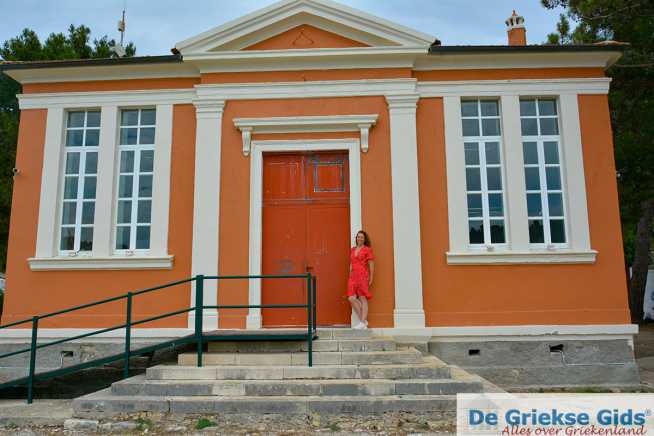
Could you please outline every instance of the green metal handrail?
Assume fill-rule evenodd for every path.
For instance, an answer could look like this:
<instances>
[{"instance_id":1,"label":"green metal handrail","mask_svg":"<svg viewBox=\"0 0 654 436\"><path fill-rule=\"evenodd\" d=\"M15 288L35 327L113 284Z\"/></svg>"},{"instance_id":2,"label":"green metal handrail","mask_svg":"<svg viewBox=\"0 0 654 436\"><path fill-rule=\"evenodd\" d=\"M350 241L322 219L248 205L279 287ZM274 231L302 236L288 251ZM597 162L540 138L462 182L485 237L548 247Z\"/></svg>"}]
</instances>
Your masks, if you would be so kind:
<instances>
[{"instance_id":1,"label":"green metal handrail","mask_svg":"<svg viewBox=\"0 0 654 436\"><path fill-rule=\"evenodd\" d=\"M129 377L129 357L145 354L174 344L196 343L197 367L203 366L203 344L206 340L203 331L203 309L219 309L284 308L307 308L307 332L308 366L313 366L313 352L312 343L316 329L317 302L316 295L317 277L307 274L271 275L196 276L141 290L41 315L0 326L0 330L31 322L31 340L30 347L0 355L0 359L24 353L30 352L28 376L0 384L0 389L8 387L26 384L28 390L27 401L30 405L33 400L33 388L35 380L44 380L79 370L119 360L124 360L123 378ZM307 293L307 304L269 305L204 305L204 280L263 279L290 279L288 278L306 279ZM125 348L123 353L94 360L40 374L35 374L37 350L59 344L125 328ZM126 299L126 323L42 344L37 344L39 320L87 308ZM132 320L133 297L139 295L195 281L195 306L135 321ZM133 326L142 324L185 313L195 311L195 327L193 335L135 350L131 350L131 331Z\"/></svg>"}]
</instances>

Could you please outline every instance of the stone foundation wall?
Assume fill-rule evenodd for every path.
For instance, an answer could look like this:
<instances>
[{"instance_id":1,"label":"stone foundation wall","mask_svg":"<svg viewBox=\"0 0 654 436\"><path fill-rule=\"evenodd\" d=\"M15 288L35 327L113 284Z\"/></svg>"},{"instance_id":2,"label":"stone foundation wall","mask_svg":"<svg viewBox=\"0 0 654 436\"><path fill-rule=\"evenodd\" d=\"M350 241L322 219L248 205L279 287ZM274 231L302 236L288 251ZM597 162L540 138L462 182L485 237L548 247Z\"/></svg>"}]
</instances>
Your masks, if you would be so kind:
<instances>
[{"instance_id":1,"label":"stone foundation wall","mask_svg":"<svg viewBox=\"0 0 654 436\"><path fill-rule=\"evenodd\" d=\"M635 362L632 342L627 339L595 340L559 340L555 338L546 340L517 340L473 342L446 342L433 340L429 342L429 352L448 363L457 365L469 371L477 374L504 388L525 389L534 389L544 387L636 387L640 384L639 372Z\"/></svg>"}]
</instances>

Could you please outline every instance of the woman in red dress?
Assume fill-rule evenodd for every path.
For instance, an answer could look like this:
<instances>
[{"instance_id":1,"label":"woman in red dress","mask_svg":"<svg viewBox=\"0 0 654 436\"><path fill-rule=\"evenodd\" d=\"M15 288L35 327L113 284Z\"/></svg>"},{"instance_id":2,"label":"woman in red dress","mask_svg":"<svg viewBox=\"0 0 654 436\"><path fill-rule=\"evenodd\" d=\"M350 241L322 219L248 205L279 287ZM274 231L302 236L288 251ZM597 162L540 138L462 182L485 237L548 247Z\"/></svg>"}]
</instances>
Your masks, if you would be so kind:
<instances>
[{"instance_id":1,"label":"woman in red dress","mask_svg":"<svg viewBox=\"0 0 654 436\"><path fill-rule=\"evenodd\" d=\"M370 244L369 237L365 231L361 230L357 233L355 240L355 247L351 248L350 263L350 270L347 293L348 299L354 311L359 319L359 323L352 328L359 329L366 329L368 324L367 320L368 312L368 300L372 298L369 289L373 281L374 265L374 256Z\"/></svg>"}]
</instances>

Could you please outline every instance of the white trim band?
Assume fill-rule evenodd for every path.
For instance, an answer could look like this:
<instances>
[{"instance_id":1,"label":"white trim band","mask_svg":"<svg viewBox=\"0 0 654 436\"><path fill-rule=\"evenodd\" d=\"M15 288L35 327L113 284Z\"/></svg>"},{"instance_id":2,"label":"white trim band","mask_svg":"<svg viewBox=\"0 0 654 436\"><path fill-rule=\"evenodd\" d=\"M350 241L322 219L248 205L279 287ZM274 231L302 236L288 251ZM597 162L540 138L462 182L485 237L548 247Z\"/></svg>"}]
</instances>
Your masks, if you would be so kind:
<instances>
[{"instance_id":1,"label":"white trim band","mask_svg":"<svg viewBox=\"0 0 654 436\"><path fill-rule=\"evenodd\" d=\"M495 252L447 252L447 263L451 265L465 265L498 264L504 265L511 264L592 264L596 262L597 251L593 250L579 252L564 250L554 250L550 252L538 252L534 251L524 252L503 252L499 251Z\"/></svg>"},{"instance_id":2,"label":"white trim band","mask_svg":"<svg viewBox=\"0 0 654 436\"><path fill-rule=\"evenodd\" d=\"M139 256L127 257L109 256L111 257L93 257L79 255L81 256L42 258L34 257L27 260L32 271L67 270L112 270L135 269L172 269L174 256L170 255L166 256L150 257Z\"/></svg>"},{"instance_id":3,"label":"white trim band","mask_svg":"<svg viewBox=\"0 0 654 436\"><path fill-rule=\"evenodd\" d=\"M484 325L480 326L451 326L416 328L375 328L371 329L374 335L388 336L420 338L424 340L452 342L520 341L559 340L595 340L626 339L631 340L633 335L637 334L639 329L637 324L590 324L588 325L523 325L491 326Z\"/></svg>"},{"instance_id":4,"label":"white trim band","mask_svg":"<svg viewBox=\"0 0 654 436\"><path fill-rule=\"evenodd\" d=\"M143 90L18 94L20 109L59 108L82 108L112 105L120 106L170 104L186 104L194 102L199 106L198 100L235 100L286 99L356 96L404 95L418 92L421 98L451 96L473 96L477 97L507 95L559 95L564 93L587 94L608 94L611 78L533 79L449 81L418 81L412 78L405 79L377 79L260 83L213 84L196 85L191 89Z\"/></svg>"},{"instance_id":5,"label":"white trim band","mask_svg":"<svg viewBox=\"0 0 654 436\"><path fill-rule=\"evenodd\" d=\"M134 105L138 106L168 104L179 104L190 103L195 96L195 90L190 88L187 89L145 90L71 92L17 94L20 110L58 107L68 109L108 106L106 105L125 106Z\"/></svg>"},{"instance_id":6,"label":"white trim band","mask_svg":"<svg viewBox=\"0 0 654 436\"><path fill-rule=\"evenodd\" d=\"M417 91L422 98L451 96L462 97L496 97L500 95L534 95L538 96L545 95L559 95L564 93L587 94L608 94L611 78L567 78L565 79L526 79L492 80L439 81L421 81L417 83Z\"/></svg>"}]
</instances>

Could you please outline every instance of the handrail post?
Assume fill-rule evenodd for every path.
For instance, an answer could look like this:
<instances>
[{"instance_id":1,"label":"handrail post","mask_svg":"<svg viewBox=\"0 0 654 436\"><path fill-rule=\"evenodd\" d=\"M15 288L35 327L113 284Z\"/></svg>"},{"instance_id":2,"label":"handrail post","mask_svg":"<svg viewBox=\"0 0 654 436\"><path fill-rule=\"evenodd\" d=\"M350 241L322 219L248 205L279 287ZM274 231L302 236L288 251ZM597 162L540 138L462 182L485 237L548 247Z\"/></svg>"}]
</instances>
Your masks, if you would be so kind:
<instances>
[{"instance_id":1,"label":"handrail post","mask_svg":"<svg viewBox=\"0 0 654 436\"><path fill-rule=\"evenodd\" d=\"M125 345L124 361L123 378L129 378L129 373L130 366L129 362L130 360L131 344L131 331L132 309L132 292L127 292L126 315Z\"/></svg>"},{"instance_id":2,"label":"handrail post","mask_svg":"<svg viewBox=\"0 0 654 436\"><path fill-rule=\"evenodd\" d=\"M28 381L28 394L27 403L32 405L33 399L33 388L35 371L36 359L36 353L38 324L39 318L38 316L33 316L32 321L31 345L30 354L30 359Z\"/></svg>"},{"instance_id":3,"label":"handrail post","mask_svg":"<svg viewBox=\"0 0 654 436\"><path fill-rule=\"evenodd\" d=\"M312 282L313 288L313 312L314 330L317 330L317 280L317 276L313 276L313 284Z\"/></svg>"},{"instance_id":4,"label":"handrail post","mask_svg":"<svg viewBox=\"0 0 654 436\"><path fill-rule=\"evenodd\" d=\"M313 322L312 293L312 277L311 273L307 273L307 312L308 324L307 328L308 330L307 335L308 357L308 366L311 367L313 366L312 357L312 350L313 328Z\"/></svg>"},{"instance_id":5,"label":"handrail post","mask_svg":"<svg viewBox=\"0 0 654 436\"><path fill-rule=\"evenodd\" d=\"M202 335L203 325L203 297L204 279L204 275L197 275L196 277L195 320L195 337L197 344L197 367L203 367L203 339Z\"/></svg>"}]
</instances>

